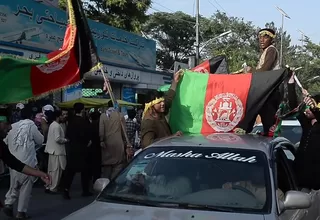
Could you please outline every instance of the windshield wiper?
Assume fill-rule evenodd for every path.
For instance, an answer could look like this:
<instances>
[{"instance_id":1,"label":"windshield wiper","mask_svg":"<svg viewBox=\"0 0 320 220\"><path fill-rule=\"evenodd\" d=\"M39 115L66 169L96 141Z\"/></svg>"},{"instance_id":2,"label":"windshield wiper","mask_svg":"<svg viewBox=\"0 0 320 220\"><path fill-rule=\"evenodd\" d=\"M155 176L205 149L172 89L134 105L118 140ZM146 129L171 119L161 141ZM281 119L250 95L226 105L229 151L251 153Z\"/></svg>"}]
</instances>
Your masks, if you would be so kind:
<instances>
[{"instance_id":1,"label":"windshield wiper","mask_svg":"<svg viewBox=\"0 0 320 220\"><path fill-rule=\"evenodd\" d=\"M215 206L203 205L185 203L165 202L167 201L159 202L155 201L143 200L133 198L116 196L111 195L107 195L103 197L98 199L98 200L102 201L109 200L118 201L127 203L141 205L155 207L179 208L188 209L193 209L211 211L230 212L234 212L236 211L232 208Z\"/></svg>"},{"instance_id":2,"label":"windshield wiper","mask_svg":"<svg viewBox=\"0 0 320 220\"><path fill-rule=\"evenodd\" d=\"M100 198L99 199L99 200L104 200L102 201L109 200L124 202L132 204L136 204L141 205L155 207L159 207L161 206L158 202L143 200L133 198L117 196L109 195L107 195Z\"/></svg>"},{"instance_id":3,"label":"windshield wiper","mask_svg":"<svg viewBox=\"0 0 320 220\"><path fill-rule=\"evenodd\" d=\"M189 203L177 203L177 205L179 208L192 209L205 210L209 211L213 211L230 212L234 212L235 210L231 208L215 206L207 205L187 204Z\"/></svg>"}]
</instances>

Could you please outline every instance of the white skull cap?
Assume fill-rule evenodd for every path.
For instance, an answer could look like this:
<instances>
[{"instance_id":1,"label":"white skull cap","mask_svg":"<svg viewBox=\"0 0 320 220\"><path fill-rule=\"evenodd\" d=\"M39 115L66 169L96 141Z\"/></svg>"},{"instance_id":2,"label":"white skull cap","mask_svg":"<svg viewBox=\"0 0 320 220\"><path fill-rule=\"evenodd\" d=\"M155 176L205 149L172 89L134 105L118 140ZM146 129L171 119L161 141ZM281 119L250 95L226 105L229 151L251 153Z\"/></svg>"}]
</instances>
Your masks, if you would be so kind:
<instances>
[{"instance_id":1,"label":"white skull cap","mask_svg":"<svg viewBox=\"0 0 320 220\"><path fill-rule=\"evenodd\" d=\"M20 110L24 109L24 104L20 103L19 102L16 106L16 109L20 109Z\"/></svg>"},{"instance_id":2,"label":"white skull cap","mask_svg":"<svg viewBox=\"0 0 320 220\"><path fill-rule=\"evenodd\" d=\"M54 111L54 109L52 105L46 105L43 107L43 111Z\"/></svg>"}]
</instances>

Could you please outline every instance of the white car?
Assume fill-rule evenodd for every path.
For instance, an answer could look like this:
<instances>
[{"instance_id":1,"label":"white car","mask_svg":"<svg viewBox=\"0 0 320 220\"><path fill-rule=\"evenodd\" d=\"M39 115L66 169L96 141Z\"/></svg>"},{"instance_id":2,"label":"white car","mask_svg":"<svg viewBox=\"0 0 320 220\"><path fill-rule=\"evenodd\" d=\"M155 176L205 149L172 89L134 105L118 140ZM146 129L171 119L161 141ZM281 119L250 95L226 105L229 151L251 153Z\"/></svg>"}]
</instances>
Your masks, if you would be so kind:
<instances>
[{"instance_id":1,"label":"white car","mask_svg":"<svg viewBox=\"0 0 320 220\"><path fill-rule=\"evenodd\" d=\"M294 148L292 143L285 138L279 137L274 139L258 135L240 135L229 133L217 133L219 134L185 136L168 138L155 143L141 151L134 158L113 180L105 179L98 179L94 185L94 189L100 193L97 199L89 205L64 218L64 220L157 220L286 220L320 220L319 197L319 191L302 190L298 189L291 167L294 156ZM291 152L291 158L286 155Z\"/></svg>"},{"instance_id":2,"label":"white car","mask_svg":"<svg viewBox=\"0 0 320 220\"><path fill-rule=\"evenodd\" d=\"M282 131L280 135L281 136L286 138L292 142L293 144L297 144L300 141L302 133L302 129L300 124L298 120L294 119L296 120L283 120L282 123ZM263 126L260 122L259 124L255 125L253 129L252 133L256 133L263 132Z\"/></svg>"}]
</instances>

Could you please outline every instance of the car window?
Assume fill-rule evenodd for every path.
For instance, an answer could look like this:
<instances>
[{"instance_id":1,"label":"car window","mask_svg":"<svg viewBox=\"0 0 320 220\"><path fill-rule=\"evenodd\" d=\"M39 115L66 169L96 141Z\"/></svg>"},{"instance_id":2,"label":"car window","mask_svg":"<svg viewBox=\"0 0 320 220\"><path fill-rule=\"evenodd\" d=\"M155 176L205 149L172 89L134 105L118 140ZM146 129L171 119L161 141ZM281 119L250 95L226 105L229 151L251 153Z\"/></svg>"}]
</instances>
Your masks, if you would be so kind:
<instances>
[{"instance_id":1,"label":"car window","mask_svg":"<svg viewBox=\"0 0 320 220\"><path fill-rule=\"evenodd\" d=\"M293 184L293 179L291 175L292 168L291 165L292 160L287 160L288 158L288 152L287 152L282 149L278 149L276 159L277 177L276 181L277 181L278 188L283 194L284 195L287 191L291 190L295 190L295 186Z\"/></svg>"},{"instance_id":2,"label":"car window","mask_svg":"<svg viewBox=\"0 0 320 220\"><path fill-rule=\"evenodd\" d=\"M98 199L102 200L107 199L112 196L117 196L127 198L132 198L142 201L150 201L165 205L166 204L190 204L200 206L210 206L228 208L235 212L262 213L266 213L270 207L270 179L267 159L264 153L260 151L250 150L243 150L226 148L184 147L153 147L143 151L135 157L128 167L121 172L105 189Z\"/></svg>"},{"instance_id":3,"label":"car window","mask_svg":"<svg viewBox=\"0 0 320 220\"><path fill-rule=\"evenodd\" d=\"M297 190L297 186L292 168L292 165L293 161L289 159L288 161L288 155L292 155L293 156L291 152L286 149L277 149L276 156L276 168L275 170L276 176L275 180L277 188L277 195L278 201L284 201L286 192L293 190ZM292 211L295 211L293 210L286 210L283 212L279 211L281 210L282 203L277 202L278 208L278 214L282 215L281 219L290 219L293 215Z\"/></svg>"},{"instance_id":4,"label":"car window","mask_svg":"<svg viewBox=\"0 0 320 220\"><path fill-rule=\"evenodd\" d=\"M280 136L287 138L290 141L294 144L300 141L302 134L302 130L301 126L282 126L281 128L281 132ZM252 133L261 132L263 132L263 127L259 125L254 127Z\"/></svg>"}]
</instances>

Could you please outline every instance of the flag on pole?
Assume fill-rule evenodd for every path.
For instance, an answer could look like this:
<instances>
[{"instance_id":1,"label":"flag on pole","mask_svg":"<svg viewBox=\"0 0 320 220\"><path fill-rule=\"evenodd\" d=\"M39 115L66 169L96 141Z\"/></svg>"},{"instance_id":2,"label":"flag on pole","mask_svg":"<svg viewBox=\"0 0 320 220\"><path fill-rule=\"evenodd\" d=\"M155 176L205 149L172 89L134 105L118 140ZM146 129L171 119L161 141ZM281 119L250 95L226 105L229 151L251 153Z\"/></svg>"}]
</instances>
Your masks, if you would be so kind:
<instances>
[{"instance_id":1,"label":"flag on pole","mask_svg":"<svg viewBox=\"0 0 320 220\"><path fill-rule=\"evenodd\" d=\"M51 52L44 58L40 60L32 60L21 57L6 55L0 56L0 104L17 102L35 97L40 97L49 93L81 83L85 73L98 68L99 61L91 34L80 0L67 0L69 18L69 22L65 33L63 45L59 50Z\"/></svg>"},{"instance_id":2,"label":"flag on pole","mask_svg":"<svg viewBox=\"0 0 320 220\"><path fill-rule=\"evenodd\" d=\"M280 85L284 80L287 74L286 70L282 70L234 75L226 74L204 74L186 71L176 91L176 95L173 101L170 113L170 118L169 122L173 132L180 131L187 133L201 133L206 134L220 132L232 132L236 128L240 128L247 130L254 121L260 110L264 105L272 93L278 89ZM277 107L274 112L270 111L267 116L273 119L277 110Z\"/></svg>"},{"instance_id":3,"label":"flag on pole","mask_svg":"<svg viewBox=\"0 0 320 220\"><path fill-rule=\"evenodd\" d=\"M227 56L221 55L219 56L217 56L205 61L192 69L192 71L196 72L209 73L215 74L216 73L225 74L229 73L227 60L226 57Z\"/></svg>"}]
</instances>

